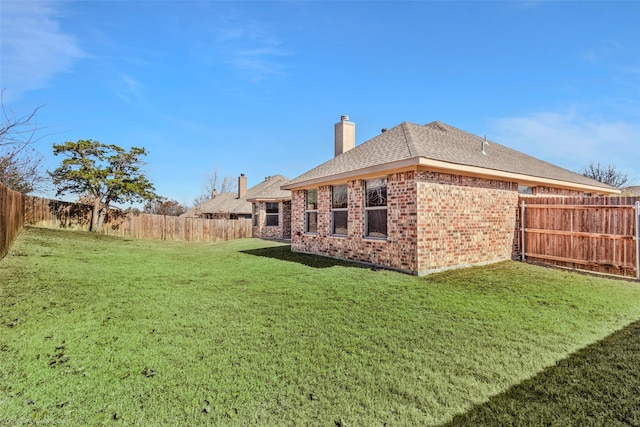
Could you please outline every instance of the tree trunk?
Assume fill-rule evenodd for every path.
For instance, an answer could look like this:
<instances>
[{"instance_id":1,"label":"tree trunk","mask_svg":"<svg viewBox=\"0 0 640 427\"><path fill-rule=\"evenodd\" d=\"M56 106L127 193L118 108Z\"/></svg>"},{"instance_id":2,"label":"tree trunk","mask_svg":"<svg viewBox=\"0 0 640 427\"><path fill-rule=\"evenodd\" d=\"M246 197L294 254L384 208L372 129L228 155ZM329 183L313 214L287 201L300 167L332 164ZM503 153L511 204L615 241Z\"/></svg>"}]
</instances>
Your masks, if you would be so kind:
<instances>
[{"instance_id":1,"label":"tree trunk","mask_svg":"<svg viewBox=\"0 0 640 427\"><path fill-rule=\"evenodd\" d=\"M93 204L90 229L91 233L96 231L99 213L100 207L100 201L98 200L94 200Z\"/></svg>"},{"instance_id":2,"label":"tree trunk","mask_svg":"<svg viewBox=\"0 0 640 427\"><path fill-rule=\"evenodd\" d=\"M95 199L93 206L91 224L90 231L95 232L101 232L104 221L106 210L103 204L101 203L100 199Z\"/></svg>"},{"instance_id":3,"label":"tree trunk","mask_svg":"<svg viewBox=\"0 0 640 427\"><path fill-rule=\"evenodd\" d=\"M108 209L108 208L103 206L99 213L97 227L96 231L101 232L102 232L104 222Z\"/></svg>"}]
</instances>

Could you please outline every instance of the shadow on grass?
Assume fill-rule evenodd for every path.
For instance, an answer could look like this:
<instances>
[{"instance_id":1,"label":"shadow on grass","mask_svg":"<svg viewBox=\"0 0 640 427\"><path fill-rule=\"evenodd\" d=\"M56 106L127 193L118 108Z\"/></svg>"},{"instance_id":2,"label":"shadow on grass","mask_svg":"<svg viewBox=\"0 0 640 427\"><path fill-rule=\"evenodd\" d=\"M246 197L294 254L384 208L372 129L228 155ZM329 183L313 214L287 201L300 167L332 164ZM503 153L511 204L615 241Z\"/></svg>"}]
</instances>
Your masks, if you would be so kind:
<instances>
[{"instance_id":1,"label":"shadow on grass","mask_svg":"<svg viewBox=\"0 0 640 427\"><path fill-rule=\"evenodd\" d=\"M635 322L602 340L582 349L530 379L525 381L456 417L445 426L482 426L489 425L512 426L552 425L556 426L640 426L640 322Z\"/></svg>"},{"instance_id":2,"label":"shadow on grass","mask_svg":"<svg viewBox=\"0 0 640 427\"><path fill-rule=\"evenodd\" d=\"M244 253L251 255L276 259L290 262L294 262L315 268L328 268L336 266L341 266L355 268L372 268L365 265L357 263L340 260L332 258L315 255L292 252L290 245L281 246L255 249L240 251Z\"/></svg>"}]
</instances>

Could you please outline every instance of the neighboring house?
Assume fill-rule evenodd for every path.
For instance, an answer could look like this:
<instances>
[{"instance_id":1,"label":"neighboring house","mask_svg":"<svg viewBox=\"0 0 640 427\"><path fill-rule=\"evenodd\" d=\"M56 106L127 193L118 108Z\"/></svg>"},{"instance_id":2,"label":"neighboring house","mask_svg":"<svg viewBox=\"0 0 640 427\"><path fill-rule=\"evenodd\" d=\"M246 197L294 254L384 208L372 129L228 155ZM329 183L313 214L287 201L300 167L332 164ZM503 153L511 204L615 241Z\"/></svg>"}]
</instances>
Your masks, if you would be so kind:
<instances>
[{"instance_id":1,"label":"neighboring house","mask_svg":"<svg viewBox=\"0 0 640 427\"><path fill-rule=\"evenodd\" d=\"M622 196L627 196L631 197L636 196L640 196L640 186L629 186L624 188L620 191Z\"/></svg>"},{"instance_id":2,"label":"neighboring house","mask_svg":"<svg viewBox=\"0 0 640 427\"><path fill-rule=\"evenodd\" d=\"M491 263L511 258L519 194L540 195L602 195L615 194L619 191L607 185L439 122L422 125L405 122L355 147L355 125L344 116L335 126L335 157L292 180L281 189L291 190L291 246L293 251L357 261L420 275L451 268Z\"/></svg>"},{"instance_id":3,"label":"neighboring house","mask_svg":"<svg viewBox=\"0 0 640 427\"><path fill-rule=\"evenodd\" d=\"M181 217L191 217L211 219L250 219L252 214L251 207L251 203L247 201L247 177L242 173L238 178L238 188L237 193L227 192L218 194L215 188L212 193L211 199L191 209L187 210Z\"/></svg>"},{"instance_id":4,"label":"neighboring house","mask_svg":"<svg viewBox=\"0 0 640 427\"><path fill-rule=\"evenodd\" d=\"M251 219L253 211L252 208L252 203L249 199L265 192L272 192L270 189L276 185L278 191L284 194L290 194L290 192L279 190L279 186L286 182L286 178L279 175L272 177L266 177L264 181L248 189L247 188L247 177L242 173L238 178L238 188L237 192L227 192L218 194L214 189L211 199L188 211L181 215L183 217L196 217L210 219Z\"/></svg>"},{"instance_id":5,"label":"neighboring house","mask_svg":"<svg viewBox=\"0 0 640 427\"><path fill-rule=\"evenodd\" d=\"M252 192L251 196L246 199L253 204L253 237L272 239L289 239L291 236L291 191L279 189L290 181L282 175L268 176L259 191Z\"/></svg>"}]
</instances>

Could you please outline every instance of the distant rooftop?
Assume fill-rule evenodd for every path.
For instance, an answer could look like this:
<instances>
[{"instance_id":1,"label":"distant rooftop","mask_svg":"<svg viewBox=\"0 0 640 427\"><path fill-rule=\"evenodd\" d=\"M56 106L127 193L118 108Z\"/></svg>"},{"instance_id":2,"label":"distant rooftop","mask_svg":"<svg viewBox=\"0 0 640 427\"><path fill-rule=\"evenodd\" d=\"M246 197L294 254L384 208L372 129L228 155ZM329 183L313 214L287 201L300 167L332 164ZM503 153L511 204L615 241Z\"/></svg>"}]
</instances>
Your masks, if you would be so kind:
<instances>
[{"instance_id":1,"label":"distant rooftop","mask_svg":"<svg viewBox=\"0 0 640 427\"><path fill-rule=\"evenodd\" d=\"M203 203L196 208L188 210L181 216L194 217L205 214L212 214L227 213L245 215L251 215L252 211L252 200L268 200L275 199L282 200L291 199L291 192L286 190L281 190L280 187L289 182L288 178L281 175L275 175L264 178L265 180L247 190L243 198L238 198L238 192L232 192L220 193L213 198Z\"/></svg>"}]
</instances>

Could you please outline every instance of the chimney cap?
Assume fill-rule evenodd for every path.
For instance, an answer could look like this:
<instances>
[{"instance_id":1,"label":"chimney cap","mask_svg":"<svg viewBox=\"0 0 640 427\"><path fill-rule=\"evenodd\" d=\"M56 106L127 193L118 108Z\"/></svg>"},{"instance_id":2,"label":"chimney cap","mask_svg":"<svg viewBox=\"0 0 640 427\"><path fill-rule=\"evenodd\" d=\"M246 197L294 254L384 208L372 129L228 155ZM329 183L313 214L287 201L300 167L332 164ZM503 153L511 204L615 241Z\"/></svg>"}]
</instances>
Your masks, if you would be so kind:
<instances>
[{"instance_id":1,"label":"chimney cap","mask_svg":"<svg viewBox=\"0 0 640 427\"><path fill-rule=\"evenodd\" d=\"M347 121L349 120L349 116L347 115L342 115L341 117L341 121Z\"/></svg>"}]
</instances>

